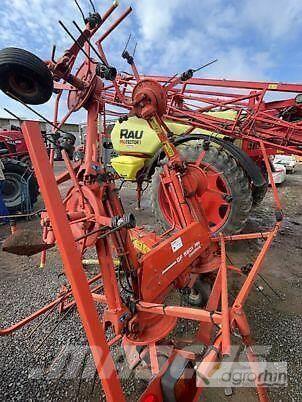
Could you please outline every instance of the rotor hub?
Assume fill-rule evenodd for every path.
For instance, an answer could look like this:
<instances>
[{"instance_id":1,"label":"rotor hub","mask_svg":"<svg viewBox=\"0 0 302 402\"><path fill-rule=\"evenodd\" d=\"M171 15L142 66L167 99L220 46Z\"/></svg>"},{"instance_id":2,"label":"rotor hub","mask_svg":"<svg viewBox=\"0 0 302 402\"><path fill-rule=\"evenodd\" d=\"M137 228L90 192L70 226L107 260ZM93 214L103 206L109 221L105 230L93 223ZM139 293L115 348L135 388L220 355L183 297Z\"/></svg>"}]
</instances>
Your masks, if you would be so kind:
<instances>
[{"instance_id":1,"label":"rotor hub","mask_svg":"<svg viewBox=\"0 0 302 402\"><path fill-rule=\"evenodd\" d=\"M160 84L154 80L150 79L144 79L140 81L135 87L132 94L132 98L134 110L136 115L141 118L148 119L154 116L155 114L161 117L161 116L165 114L167 105L166 92Z\"/></svg>"}]
</instances>

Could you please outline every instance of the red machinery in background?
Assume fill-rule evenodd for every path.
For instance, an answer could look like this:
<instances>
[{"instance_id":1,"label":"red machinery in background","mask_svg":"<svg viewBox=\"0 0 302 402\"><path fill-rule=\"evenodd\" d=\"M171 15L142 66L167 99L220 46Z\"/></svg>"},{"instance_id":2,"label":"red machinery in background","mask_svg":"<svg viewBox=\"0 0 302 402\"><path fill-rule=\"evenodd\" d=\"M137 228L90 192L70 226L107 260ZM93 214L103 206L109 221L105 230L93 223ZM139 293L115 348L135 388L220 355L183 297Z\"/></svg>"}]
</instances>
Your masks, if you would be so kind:
<instances>
[{"instance_id":1,"label":"red machinery in background","mask_svg":"<svg viewBox=\"0 0 302 402\"><path fill-rule=\"evenodd\" d=\"M3 163L5 180L2 189L2 195L5 203L10 213L13 214L17 212L30 213L32 210L34 204L36 203L39 192L37 182L30 165L30 159L23 135L19 129L12 127L12 130L4 130L0 131L0 158Z\"/></svg>"},{"instance_id":2,"label":"red machinery in background","mask_svg":"<svg viewBox=\"0 0 302 402\"><path fill-rule=\"evenodd\" d=\"M0 157L11 158L18 159L25 163L26 163L30 160L25 142L21 130L2 130L0 133Z\"/></svg>"},{"instance_id":3,"label":"red machinery in background","mask_svg":"<svg viewBox=\"0 0 302 402\"><path fill-rule=\"evenodd\" d=\"M131 56L124 52L124 56L132 66L134 78L125 79L118 76L115 68L109 65L102 48L102 42L131 11L127 10L107 30L96 43L97 49L91 42L92 37L117 7L116 3L102 16L95 12L87 17L85 27L69 49L57 61L53 53L52 60L45 63L32 54L20 49L5 49L0 52L1 87L8 95L21 102L34 104L47 102L55 87L57 94L54 127L57 131L73 112L82 108L87 109L87 132L84 161L73 165L64 149L62 154L68 171L56 180L37 122L22 122L22 130L47 210L41 214L44 243L31 245L24 241L24 233L17 231L3 244L6 251L30 255L56 244L61 255L65 273L70 285L57 299L12 327L0 330L0 335L7 335L57 305L64 311L76 303L107 400L114 401L126 399L109 349L111 345L121 342L132 365L131 352L139 347L144 350L138 354L138 359L148 355L152 379L141 397L140 401L197 400L205 383L211 376L218 362L231 354L232 335L237 334L245 346L253 371L255 362L249 325L243 308L261 267L266 254L280 226L283 214L274 184L266 150L267 145L293 150L299 140L299 123L279 122L282 127L292 124L293 129L290 135L269 125L266 135L260 109L255 120L249 119L247 99L259 100L260 94L233 98L228 106L237 110L243 104L234 123L203 116L201 107L188 110L184 96L179 96L177 88L186 80L190 73L171 79L164 86L162 79L140 77ZM201 152L195 163L182 160L164 121L165 115L177 121L189 118L191 124L214 129L257 143L272 182L276 204L276 223L271 231L230 236L222 234L212 235L199 197L207 191L206 167L200 167L205 153ZM130 214L125 214L112 174L103 168L99 150L98 116L106 117L105 105L109 103L117 105L146 120L161 141L167 160L160 179L167 198L174 223L168 231L160 235L135 227L135 218ZM163 362L158 356L159 346L173 330L180 318L198 322L195 340L197 344L203 343L206 347L195 354L172 345ZM228 241L237 241L263 238L264 245L253 263L243 269L229 264L226 258L226 245ZM167 297L177 290L182 293L192 290L197 281L202 285L211 282L211 290L199 308L170 304ZM96 250L100 271L94 278L88 278L82 263L83 254L89 249ZM231 274L237 274L242 283L233 303L229 301L229 282ZM63 90L68 90L68 114L58 123L58 107ZM260 401L267 401L267 391L256 375L256 386ZM71 187L62 201L58 183L71 179ZM79 69L72 71L79 52L85 53L85 59ZM115 336L107 341L105 329L110 325ZM100 316L94 303L104 304L104 313ZM260 124L260 135L253 131L253 125ZM215 107L226 107L221 101L215 100ZM272 140L272 132L276 133L277 141ZM187 368L189 375L184 378L183 373ZM274 123L277 118L273 115L269 117ZM98 60L92 58L92 52L97 55ZM280 143L281 133L285 142ZM116 267L114 257L119 261ZM3 70L4 55L6 66ZM125 298L125 288L129 295Z\"/></svg>"}]
</instances>

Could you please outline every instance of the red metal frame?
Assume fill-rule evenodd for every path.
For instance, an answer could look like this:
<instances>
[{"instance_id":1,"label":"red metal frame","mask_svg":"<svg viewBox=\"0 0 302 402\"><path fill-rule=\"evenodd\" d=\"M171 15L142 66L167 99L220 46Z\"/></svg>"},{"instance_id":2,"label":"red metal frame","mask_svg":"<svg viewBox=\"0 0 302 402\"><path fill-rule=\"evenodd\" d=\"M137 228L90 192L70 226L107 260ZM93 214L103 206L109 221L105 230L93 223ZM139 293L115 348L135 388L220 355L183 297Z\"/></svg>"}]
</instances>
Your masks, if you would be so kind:
<instances>
[{"instance_id":1,"label":"red metal frame","mask_svg":"<svg viewBox=\"0 0 302 402\"><path fill-rule=\"evenodd\" d=\"M85 273L83 267L80 253L76 246L67 217L55 179L42 138L40 131L39 124L35 122L26 122L22 124L22 129L35 171L36 175L49 217L56 240L63 262L66 275L71 286L73 296L76 302L78 311L80 315L96 365L99 375L102 379L104 391L109 401L124 400L120 383L118 380L112 359L110 355L103 328L99 320Z\"/></svg>"},{"instance_id":2,"label":"red metal frame","mask_svg":"<svg viewBox=\"0 0 302 402\"><path fill-rule=\"evenodd\" d=\"M266 147L270 147L276 151L283 150L284 152L302 155L301 145L302 135L302 126L298 119L302 117L302 106L296 102L294 97L280 101L265 101L266 96L270 97L275 92L294 93L302 93L302 84L274 83L242 81L220 80L196 78L191 78L184 82L178 77L171 81L171 77L165 76L141 76L142 79L153 80L162 84L170 82L165 88L167 95L167 110L165 118L182 123L187 123L194 128L198 128L240 139L252 143L260 139L265 143ZM113 105L125 107L125 102L129 104L129 110L131 106L131 99L136 80L134 76L121 76L117 78L118 84L124 88L123 96L126 100L119 103L115 87L107 88L105 96L106 102ZM237 112L237 118L233 121L207 114L207 112L233 110ZM289 122L283 117L290 112L293 108ZM229 92L225 92L223 88L228 88ZM258 150L258 155L262 152Z\"/></svg>"}]
</instances>

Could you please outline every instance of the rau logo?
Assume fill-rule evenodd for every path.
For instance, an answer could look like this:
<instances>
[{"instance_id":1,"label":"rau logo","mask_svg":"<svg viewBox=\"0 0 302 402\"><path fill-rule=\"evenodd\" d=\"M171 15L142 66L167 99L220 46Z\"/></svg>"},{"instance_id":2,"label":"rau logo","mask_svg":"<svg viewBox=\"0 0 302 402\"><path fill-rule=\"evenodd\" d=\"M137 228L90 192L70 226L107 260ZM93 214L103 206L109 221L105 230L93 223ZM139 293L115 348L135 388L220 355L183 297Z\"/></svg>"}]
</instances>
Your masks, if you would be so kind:
<instances>
[{"instance_id":1,"label":"rau logo","mask_svg":"<svg viewBox=\"0 0 302 402\"><path fill-rule=\"evenodd\" d=\"M120 132L120 144L131 146L140 145L143 134L143 129L142 131L136 130L121 129Z\"/></svg>"},{"instance_id":2,"label":"rau logo","mask_svg":"<svg viewBox=\"0 0 302 402\"><path fill-rule=\"evenodd\" d=\"M142 131L136 130L137 131L125 129L121 129L120 134L120 138L123 139L136 139L138 140L142 138L143 134L143 129Z\"/></svg>"}]
</instances>

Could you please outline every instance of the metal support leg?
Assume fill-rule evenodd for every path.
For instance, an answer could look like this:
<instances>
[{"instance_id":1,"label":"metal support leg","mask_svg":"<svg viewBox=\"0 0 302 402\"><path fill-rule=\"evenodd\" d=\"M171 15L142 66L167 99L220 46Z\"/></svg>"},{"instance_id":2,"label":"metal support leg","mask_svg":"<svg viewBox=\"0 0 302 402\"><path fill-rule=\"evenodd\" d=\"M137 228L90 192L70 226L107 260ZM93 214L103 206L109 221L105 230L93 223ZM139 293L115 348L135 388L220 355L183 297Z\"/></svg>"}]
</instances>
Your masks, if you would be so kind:
<instances>
[{"instance_id":1,"label":"metal support leg","mask_svg":"<svg viewBox=\"0 0 302 402\"><path fill-rule=\"evenodd\" d=\"M250 364L251 369L254 373L256 378L255 383L256 386L259 399L260 402L269 402L269 400L267 392L267 388L259 383L258 380L258 373L256 369L255 371L255 366L258 362L258 361L251 347L252 346L248 346L246 352L248 360Z\"/></svg>"},{"instance_id":2,"label":"metal support leg","mask_svg":"<svg viewBox=\"0 0 302 402\"><path fill-rule=\"evenodd\" d=\"M78 311L82 321L101 382L108 401L125 401L124 396L106 340L104 331L100 322L83 267L80 254L75 243L61 198L42 138L38 122L24 122L22 125L22 130L30 155L46 208L50 218L54 233L64 266L65 273L70 283L77 306Z\"/></svg>"}]
</instances>

